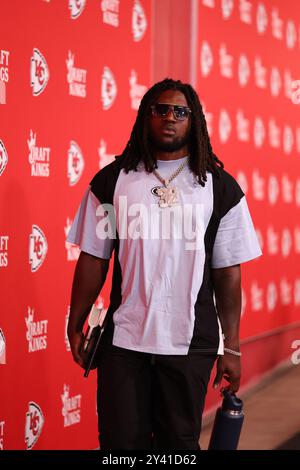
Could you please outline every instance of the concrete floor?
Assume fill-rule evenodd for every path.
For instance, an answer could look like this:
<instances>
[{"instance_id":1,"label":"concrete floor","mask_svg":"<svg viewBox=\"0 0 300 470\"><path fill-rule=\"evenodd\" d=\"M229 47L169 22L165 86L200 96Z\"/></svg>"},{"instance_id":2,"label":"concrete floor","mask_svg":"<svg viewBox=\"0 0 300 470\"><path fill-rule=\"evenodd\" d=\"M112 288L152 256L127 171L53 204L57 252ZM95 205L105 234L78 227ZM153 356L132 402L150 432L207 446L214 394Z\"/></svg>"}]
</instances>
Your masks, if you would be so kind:
<instances>
[{"instance_id":1,"label":"concrete floor","mask_svg":"<svg viewBox=\"0 0 300 470\"><path fill-rule=\"evenodd\" d=\"M281 446L287 441L292 438L291 442L293 447L300 450L300 407L300 365L286 368L278 373L270 379L268 379L266 385L257 387L247 396L238 395L243 399L244 407L245 417L238 448L240 450L270 450L275 449ZM207 449L213 423L212 417L205 420L200 439L200 445L203 450Z\"/></svg>"}]
</instances>

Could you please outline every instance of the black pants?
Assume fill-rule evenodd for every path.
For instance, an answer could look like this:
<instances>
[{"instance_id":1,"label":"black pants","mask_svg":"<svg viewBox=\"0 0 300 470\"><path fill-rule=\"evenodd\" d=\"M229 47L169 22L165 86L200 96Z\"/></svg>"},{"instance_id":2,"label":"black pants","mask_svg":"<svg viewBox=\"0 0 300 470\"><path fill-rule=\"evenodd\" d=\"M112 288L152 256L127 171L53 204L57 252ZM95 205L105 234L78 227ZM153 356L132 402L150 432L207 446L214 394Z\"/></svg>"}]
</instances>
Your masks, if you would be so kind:
<instances>
[{"instance_id":1,"label":"black pants","mask_svg":"<svg viewBox=\"0 0 300 470\"><path fill-rule=\"evenodd\" d=\"M111 346L101 351L98 373L98 404L99 438L101 450L122 449L151 449L164 450L181 449L196 450L200 449L198 442L201 429L201 422L208 382L216 355L205 355L198 352L194 352L187 355L159 355L134 351L114 346Z\"/></svg>"}]
</instances>

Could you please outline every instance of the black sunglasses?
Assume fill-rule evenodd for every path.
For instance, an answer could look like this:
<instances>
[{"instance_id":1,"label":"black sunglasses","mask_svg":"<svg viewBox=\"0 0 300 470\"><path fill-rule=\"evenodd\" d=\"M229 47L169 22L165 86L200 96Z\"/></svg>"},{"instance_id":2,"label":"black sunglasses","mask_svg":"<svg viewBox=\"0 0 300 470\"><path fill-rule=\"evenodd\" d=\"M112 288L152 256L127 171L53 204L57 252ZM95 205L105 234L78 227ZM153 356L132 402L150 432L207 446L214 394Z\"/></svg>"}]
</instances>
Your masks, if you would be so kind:
<instances>
[{"instance_id":1,"label":"black sunglasses","mask_svg":"<svg viewBox=\"0 0 300 470\"><path fill-rule=\"evenodd\" d=\"M190 108L186 106L175 105L171 105L163 103L157 103L153 105L151 105L151 107L152 115L158 117L165 117L169 114L170 110L171 110L176 120L184 120L188 117L191 112Z\"/></svg>"}]
</instances>

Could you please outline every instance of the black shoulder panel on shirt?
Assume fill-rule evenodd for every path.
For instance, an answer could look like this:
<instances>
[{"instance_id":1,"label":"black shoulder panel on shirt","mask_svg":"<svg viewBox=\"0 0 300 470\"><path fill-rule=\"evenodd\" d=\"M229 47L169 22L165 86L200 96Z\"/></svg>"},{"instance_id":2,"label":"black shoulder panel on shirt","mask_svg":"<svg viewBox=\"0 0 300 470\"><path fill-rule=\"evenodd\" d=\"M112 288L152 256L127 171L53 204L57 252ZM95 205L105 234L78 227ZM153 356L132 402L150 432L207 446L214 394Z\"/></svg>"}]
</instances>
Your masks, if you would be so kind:
<instances>
[{"instance_id":1,"label":"black shoulder panel on shirt","mask_svg":"<svg viewBox=\"0 0 300 470\"><path fill-rule=\"evenodd\" d=\"M93 178L90 183L91 189L93 193L103 205L105 203L113 204L113 197L116 183L120 172L122 167L122 158L117 156L114 161L107 165L98 172Z\"/></svg>"},{"instance_id":2,"label":"black shoulder panel on shirt","mask_svg":"<svg viewBox=\"0 0 300 470\"><path fill-rule=\"evenodd\" d=\"M115 188L122 166L123 159L118 155L115 160L100 170L93 178L90 183L91 190L98 199L101 204L109 204L113 205L113 199ZM118 256L119 248L119 240L118 233L114 243L114 251L115 249L114 260L113 275L110 296L110 304L107 312L108 322L104 330L102 343L111 345L114 332L113 313L121 303L122 299L121 289L122 281L122 275L121 268Z\"/></svg>"},{"instance_id":3,"label":"black shoulder panel on shirt","mask_svg":"<svg viewBox=\"0 0 300 470\"><path fill-rule=\"evenodd\" d=\"M226 171L220 167L220 176L219 178L213 175L214 195L214 209L218 214L221 219L231 208L232 208L239 203L244 194L241 188L235 178Z\"/></svg>"}]
</instances>

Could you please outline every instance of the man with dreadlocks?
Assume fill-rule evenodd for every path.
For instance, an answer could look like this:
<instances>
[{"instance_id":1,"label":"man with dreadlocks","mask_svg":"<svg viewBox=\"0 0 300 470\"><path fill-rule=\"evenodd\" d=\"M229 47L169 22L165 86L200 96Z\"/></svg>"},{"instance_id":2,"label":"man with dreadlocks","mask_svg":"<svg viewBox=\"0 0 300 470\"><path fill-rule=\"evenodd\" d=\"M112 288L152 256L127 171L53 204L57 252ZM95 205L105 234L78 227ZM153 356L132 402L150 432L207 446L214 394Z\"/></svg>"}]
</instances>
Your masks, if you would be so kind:
<instances>
[{"instance_id":1,"label":"man with dreadlocks","mask_svg":"<svg viewBox=\"0 0 300 470\"><path fill-rule=\"evenodd\" d=\"M142 99L129 141L123 153L96 174L85 194L68 237L69 242L79 245L81 253L76 266L73 283L68 332L73 358L80 366L85 366L82 354L83 324L105 281L111 256L114 251L113 279L106 325L100 344L98 361L98 406L100 449L198 449L204 403L212 367L217 358L217 368L214 387L219 385L223 377L230 383L226 386L234 393L239 389L240 375L239 325L241 309L241 283L240 264L260 256L261 252L244 194L235 179L224 170L224 165L213 153L202 108L196 93L190 85L166 78L148 90Z\"/></svg>"}]
</instances>

